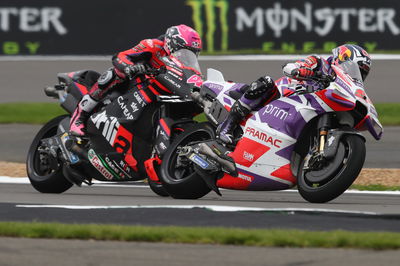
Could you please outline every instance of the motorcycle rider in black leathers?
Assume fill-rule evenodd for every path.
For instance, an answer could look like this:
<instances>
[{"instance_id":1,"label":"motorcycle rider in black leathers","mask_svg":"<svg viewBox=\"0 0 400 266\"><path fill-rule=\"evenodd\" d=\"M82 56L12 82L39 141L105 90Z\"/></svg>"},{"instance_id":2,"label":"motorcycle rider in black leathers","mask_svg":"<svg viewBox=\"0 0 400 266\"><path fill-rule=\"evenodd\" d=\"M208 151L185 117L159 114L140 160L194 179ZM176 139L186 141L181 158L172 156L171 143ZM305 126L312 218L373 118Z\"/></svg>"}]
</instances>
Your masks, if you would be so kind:
<instances>
[{"instance_id":1,"label":"motorcycle rider in black leathers","mask_svg":"<svg viewBox=\"0 0 400 266\"><path fill-rule=\"evenodd\" d=\"M83 96L71 118L70 127L70 133L77 136L84 136L87 119L91 114L97 105L105 96L109 91L120 88L126 80L131 79L137 75L145 73L148 68L158 69L166 65L159 59L165 56L175 52L181 49L187 49L193 51L197 56L202 48L202 43L199 34L191 28L185 25L179 25L168 28L165 34L155 39L147 39L143 40L137 45L132 48L114 55L112 59L113 66L102 74L97 81L92 87L89 93ZM141 98L140 104L135 105L140 109L135 112L133 120L137 119L146 105L154 101L159 94L170 94L165 88L156 82L150 82L145 86L137 85L138 92ZM141 78L137 78L138 83L144 82Z\"/></svg>"}]
</instances>

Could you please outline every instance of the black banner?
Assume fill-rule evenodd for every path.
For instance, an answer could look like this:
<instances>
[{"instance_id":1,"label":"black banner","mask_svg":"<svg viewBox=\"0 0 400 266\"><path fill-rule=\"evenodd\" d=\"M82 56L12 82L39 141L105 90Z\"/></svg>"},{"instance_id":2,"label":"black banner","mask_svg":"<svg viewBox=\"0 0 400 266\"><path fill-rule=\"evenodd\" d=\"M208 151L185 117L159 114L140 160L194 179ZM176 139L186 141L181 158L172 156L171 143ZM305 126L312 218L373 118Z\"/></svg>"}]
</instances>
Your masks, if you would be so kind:
<instances>
[{"instance_id":1,"label":"black banner","mask_svg":"<svg viewBox=\"0 0 400 266\"><path fill-rule=\"evenodd\" d=\"M256 0L185 0L163 1L155 0L139 1L117 0L110 1L70 0L1 0L0 5L0 55L54 55L58 54L73 55L107 55L130 48L143 39L156 37L163 34L170 25L185 24L194 27L201 35L207 53L294 53L329 52L334 47L343 43L356 43L363 46L370 52L393 50L400 50L400 2L392 0L336 0L332 1L310 0L303 1L293 0L278 1Z\"/></svg>"}]
</instances>

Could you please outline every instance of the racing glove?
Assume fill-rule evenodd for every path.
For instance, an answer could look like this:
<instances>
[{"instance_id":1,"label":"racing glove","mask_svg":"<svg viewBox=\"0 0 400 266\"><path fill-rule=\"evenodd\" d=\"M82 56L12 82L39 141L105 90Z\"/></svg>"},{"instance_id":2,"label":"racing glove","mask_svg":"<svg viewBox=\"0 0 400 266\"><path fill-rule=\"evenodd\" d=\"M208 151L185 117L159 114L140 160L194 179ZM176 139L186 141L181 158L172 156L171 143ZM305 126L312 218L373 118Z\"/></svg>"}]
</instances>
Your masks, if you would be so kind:
<instances>
[{"instance_id":1,"label":"racing glove","mask_svg":"<svg viewBox=\"0 0 400 266\"><path fill-rule=\"evenodd\" d=\"M147 67L143 64L137 64L133 65L130 65L126 67L124 71L128 78L131 79L135 76L141 74L145 74L147 70Z\"/></svg>"},{"instance_id":2,"label":"racing glove","mask_svg":"<svg viewBox=\"0 0 400 266\"><path fill-rule=\"evenodd\" d=\"M288 63L290 64L286 64L283 68L283 71L286 76L297 79L307 79L315 76L315 72L310 68L306 66L302 66L296 63Z\"/></svg>"},{"instance_id":3,"label":"racing glove","mask_svg":"<svg viewBox=\"0 0 400 266\"><path fill-rule=\"evenodd\" d=\"M283 66L283 71L286 76L297 79L308 79L316 76L315 70L319 69L319 67L321 63L321 58L316 55L312 55L302 60L297 61L294 63L289 63Z\"/></svg>"},{"instance_id":4,"label":"racing glove","mask_svg":"<svg viewBox=\"0 0 400 266\"><path fill-rule=\"evenodd\" d=\"M316 76L315 75L315 73L311 68L302 66L303 67L299 67L296 74L296 78L308 79L308 78Z\"/></svg>"}]
</instances>

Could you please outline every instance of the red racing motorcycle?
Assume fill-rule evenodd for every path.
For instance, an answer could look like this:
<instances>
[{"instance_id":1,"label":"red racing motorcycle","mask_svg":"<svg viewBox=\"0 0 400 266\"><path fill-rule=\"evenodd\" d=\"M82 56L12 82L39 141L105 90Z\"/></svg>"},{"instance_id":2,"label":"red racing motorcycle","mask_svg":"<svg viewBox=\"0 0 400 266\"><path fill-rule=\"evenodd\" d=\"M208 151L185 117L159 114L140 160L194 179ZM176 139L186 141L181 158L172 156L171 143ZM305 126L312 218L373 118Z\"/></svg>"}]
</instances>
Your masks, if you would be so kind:
<instances>
[{"instance_id":1,"label":"red racing motorcycle","mask_svg":"<svg viewBox=\"0 0 400 266\"><path fill-rule=\"evenodd\" d=\"M134 79L123 89L110 93L102 102L87 123L87 135L81 138L75 137L69 134L70 117L83 95L88 93L88 91L100 76L97 72L89 70L58 74L59 84L45 89L46 94L59 100L61 106L69 113L53 119L43 126L34 139L29 149L26 163L28 177L33 187L41 193L61 193L71 188L74 184L79 186L83 183L91 185L93 180L121 182L142 180L147 178L153 191L159 195L164 196L169 195L164 189L159 180L159 166L170 143L192 123L193 116L201 111L197 105L193 104L190 93L195 85L201 80L199 67L196 55L189 50L181 49L170 56L162 58L166 66L162 71L149 70L145 79L152 79L165 90L173 93L173 95L158 95L157 101L146 106L138 120L132 120L132 114L137 111L137 104L143 103L143 96L140 89Z\"/></svg>"}]
</instances>

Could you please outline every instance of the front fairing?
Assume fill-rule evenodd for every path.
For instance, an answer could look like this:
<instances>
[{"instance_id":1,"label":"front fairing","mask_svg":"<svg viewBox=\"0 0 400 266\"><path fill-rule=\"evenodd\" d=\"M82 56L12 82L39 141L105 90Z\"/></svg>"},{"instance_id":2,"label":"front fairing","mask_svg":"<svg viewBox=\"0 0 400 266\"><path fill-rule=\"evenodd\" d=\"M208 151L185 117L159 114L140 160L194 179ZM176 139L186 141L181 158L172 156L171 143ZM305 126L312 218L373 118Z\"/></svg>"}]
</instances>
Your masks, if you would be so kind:
<instances>
[{"instance_id":1,"label":"front fairing","mask_svg":"<svg viewBox=\"0 0 400 266\"><path fill-rule=\"evenodd\" d=\"M383 134L383 127L378 118L378 115L375 107L372 102L368 97L365 92L364 89L361 89L356 92L355 97L356 95L357 99L362 105L366 107L367 111L367 113L365 117L356 127L356 129L361 130L368 130L373 137L377 140L380 140Z\"/></svg>"},{"instance_id":2,"label":"front fairing","mask_svg":"<svg viewBox=\"0 0 400 266\"><path fill-rule=\"evenodd\" d=\"M366 93L364 85L361 79L361 75L358 67L355 63L350 61L340 66L342 67L332 66L332 67L336 74L336 78L334 82L332 82L328 89L332 90L331 97L336 99L337 102L341 102L343 105L348 104L350 108L352 104L354 104L353 109L358 103L365 107L366 111L365 117L355 126L356 129L361 130L368 130L373 137L378 140L382 137L383 131L383 127L379 121L377 112L371 100Z\"/></svg>"},{"instance_id":3,"label":"front fairing","mask_svg":"<svg viewBox=\"0 0 400 266\"><path fill-rule=\"evenodd\" d=\"M196 87L200 87L203 82L201 74L198 70L199 68L197 63L196 65L197 60L189 56L192 52L188 54L181 52L178 57L174 54L169 56L164 57L161 59L165 65L165 71L157 76L155 79L158 82L165 88L167 93L176 95L180 96L183 100L190 100L192 90ZM187 55L186 57L182 55Z\"/></svg>"}]
</instances>

